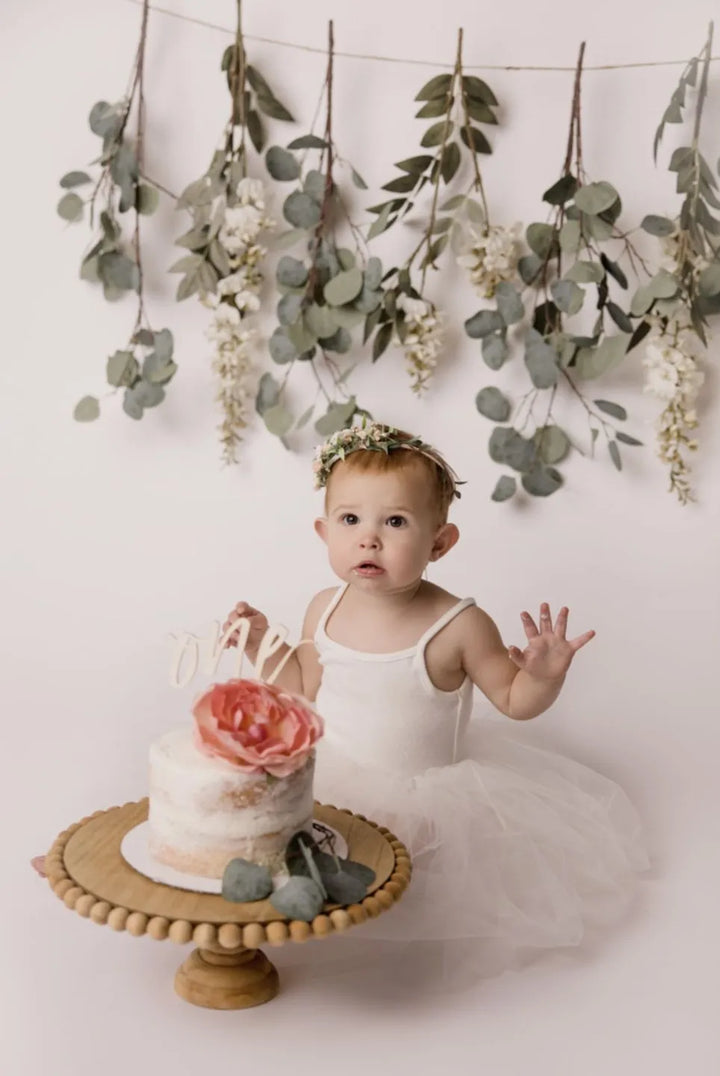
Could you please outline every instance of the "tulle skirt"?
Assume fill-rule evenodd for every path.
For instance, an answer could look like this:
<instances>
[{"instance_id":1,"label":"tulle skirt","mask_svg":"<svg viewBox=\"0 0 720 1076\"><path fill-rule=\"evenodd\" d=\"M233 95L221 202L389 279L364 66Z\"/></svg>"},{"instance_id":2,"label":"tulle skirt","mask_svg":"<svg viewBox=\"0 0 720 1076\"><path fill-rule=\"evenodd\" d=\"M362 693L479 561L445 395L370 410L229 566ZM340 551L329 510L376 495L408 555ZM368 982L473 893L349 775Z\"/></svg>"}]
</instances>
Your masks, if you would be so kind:
<instances>
[{"instance_id":1,"label":"tulle skirt","mask_svg":"<svg viewBox=\"0 0 720 1076\"><path fill-rule=\"evenodd\" d=\"M390 828L407 845L414 864L411 885L395 907L359 929L366 940L458 942L474 939L485 942L508 963L515 951L578 945L588 929L620 919L633 898L639 873L650 866L640 817L618 784L580 763L553 752L520 743L502 733L499 722L487 721L471 725L469 757L450 766L434 767L406 780L384 768L361 767L325 743L316 764L315 794L318 801L352 809Z\"/></svg>"}]
</instances>

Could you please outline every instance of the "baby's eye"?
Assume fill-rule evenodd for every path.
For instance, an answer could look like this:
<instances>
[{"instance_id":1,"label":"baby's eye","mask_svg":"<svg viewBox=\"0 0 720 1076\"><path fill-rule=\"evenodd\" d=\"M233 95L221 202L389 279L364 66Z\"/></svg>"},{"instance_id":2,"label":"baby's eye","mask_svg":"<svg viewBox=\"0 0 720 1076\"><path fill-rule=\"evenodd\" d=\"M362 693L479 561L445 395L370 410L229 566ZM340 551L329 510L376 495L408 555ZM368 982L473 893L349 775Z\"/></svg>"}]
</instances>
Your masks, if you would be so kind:
<instances>
[{"instance_id":1,"label":"baby's eye","mask_svg":"<svg viewBox=\"0 0 720 1076\"><path fill-rule=\"evenodd\" d=\"M395 515L388 518L387 522L391 527L396 528L400 528L406 525L406 521L405 517L399 515Z\"/></svg>"},{"instance_id":2,"label":"baby's eye","mask_svg":"<svg viewBox=\"0 0 720 1076\"><path fill-rule=\"evenodd\" d=\"M341 522L350 525L356 525L359 521L357 515L350 513L344 513L341 517Z\"/></svg>"}]
</instances>

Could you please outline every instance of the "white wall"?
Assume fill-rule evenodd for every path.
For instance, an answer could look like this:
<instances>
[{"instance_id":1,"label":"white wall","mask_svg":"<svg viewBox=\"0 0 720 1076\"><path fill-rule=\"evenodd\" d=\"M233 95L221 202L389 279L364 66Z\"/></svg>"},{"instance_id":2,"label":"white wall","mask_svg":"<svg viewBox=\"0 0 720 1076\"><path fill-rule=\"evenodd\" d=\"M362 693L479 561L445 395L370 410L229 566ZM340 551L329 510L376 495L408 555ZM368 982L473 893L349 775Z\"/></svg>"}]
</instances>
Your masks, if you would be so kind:
<instances>
[{"instance_id":1,"label":"white wall","mask_svg":"<svg viewBox=\"0 0 720 1076\"><path fill-rule=\"evenodd\" d=\"M168 1029L179 1046L178 1072L219 1061L241 1027L250 1056L259 1060L274 1020L303 1021L316 1005L331 1006L321 981L307 991L299 974L267 1011L219 1018L176 1002L168 986L180 951L100 930L69 914L27 869L27 858L46 849L59 830L90 811L144 795L147 742L184 719L197 684L175 693L167 685L168 632L203 629L242 596L297 633L307 598L333 581L311 524L321 499L312 491L308 437L301 454L289 454L256 423L237 469L220 466L203 310L192 301L177 305L165 269L178 254L171 242L187 225L168 203L145 224L149 312L154 325L172 327L180 369L162 406L135 424L110 400L101 421L84 427L70 417L77 398L102 389L105 357L124 342L134 319L132 300L111 306L76 276L87 233L55 216L59 176L89 163L97 149L85 117L97 98L117 99L125 86L139 28L140 8L126 1L5 2L0 15L3 221L3 634L6 818L4 896L13 963L4 985L19 1073L92 1072L103 1041L103 1072L144 1071L118 1029L135 1025L149 1065L165 1057ZM709 1021L717 971L705 965L718 881L716 765L717 749L718 530L720 509L717 343L710 350L694 474L699 503L682 509L666 491L666 474L650 449L627 451L622 476L605 460L568 459L565 488L549 500L495 505L488 499L499 471L486 452L490 424L475 411L474 395L486 383L524 392L524 378L510 367L495 380L479 358L479 346L454 329L447 360L426 400L412 398L399 357L386 353L376 368L359 367L351 382L370 410L437 443L468 484L456 512L462 542L430 576L458 594L471 594L495 617L507 642L521 642L519 610L568 603L574 630L595 627L598 638L578 657L562 697L549 714L512 732L570 753L622 781L647 818L657 873L640 915L610 950L576 963L566 957L483 987L472 1002L489 1014L473 1056L503 1072L558 1072L557 1049L589 1073L633 1071L642 1060L664 1074L682 1065L708 1073ZM451 62L457 26L464 25L466 64L574 66L579 40L587 40L586 65L687 58L703 43L712 4L691 0L675 10L609 0L602 5L509 3L482 7L468 0L301 4L267 0L245 4L247 33L322 47L329 15L334 17L337 50ZM227 95L217 66L227 35L159 14L151 16L147 75L148 173L176 193L205 168L224 122ZM626 223L678 207L666 163L678 133L670 127L655 169L651 139L680 71L678 66L587 72L583 82L585 166L592 177L610 179L622 193ZM504 106L483 173L495 221L543 219L541 194L558 176L565 150L572 72L482 71ZM412 97L434 68L337 58L335 111L337 144L375 189L392 176L392 161L415 153L424 124L411 120ZM417 1029L406 1010L390 1022L364 1014L386 1059L423 1055L428 1072L440 1042L457 1062L471 1042L471 1019L438 1006ZM323 56L253 42L250 56L307 126L323 80ZM639 349L601 392L628 407L632 430L651 446L656 402L643 395ZM457 325L479 305L458 272L431 285ZM231 27L234 4L169 0L171 9ZM717 159L720 85L714 64L706 128L708 158ZM328 1034L345 1042L354 1010L336 997ZM386 257L401 256L408 238L394 231L378 245ZM584 434L578 413L567 420ZM620 998L634 997L632 1015Z\"/></svg>"}]
</instances>

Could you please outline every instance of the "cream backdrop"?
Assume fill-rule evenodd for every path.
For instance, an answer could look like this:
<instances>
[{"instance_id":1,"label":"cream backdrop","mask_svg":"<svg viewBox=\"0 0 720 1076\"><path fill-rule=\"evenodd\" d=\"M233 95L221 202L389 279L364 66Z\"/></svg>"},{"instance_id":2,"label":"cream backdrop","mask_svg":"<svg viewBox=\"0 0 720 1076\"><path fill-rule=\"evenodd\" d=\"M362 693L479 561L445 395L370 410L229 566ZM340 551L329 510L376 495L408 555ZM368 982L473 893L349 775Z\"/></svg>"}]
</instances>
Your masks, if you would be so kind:
<instances>
[{"instance_id":1,"label":"cream backdrop","mask_svg":"<svg viewBox=\"0 0 720 1076\"><path fill-rule=\"evenodd\" d=\"M425 400L412 397L399 355L387 352L375 368L359 366L351 381L362 403L383 419L417 431L442 449L467 483L455 514L462 541L430 577L460 595L471 594L494 616L506 641L521 642L520 609L568 603L574 632L594 626L598 637L577 659L561 698L547 715L508 732L563 750L617 778L646 817L656 867L633 916L596 952L557 955L452 999L416 1002L406 992L383 1004L358 981L310 976L311 948L273 954L286 973L284 994L270 1006L243 1014L207 1013L178 1001L170 988L181 950L101 929L66 911L27 866L65 826L95 809L143 796L148 741L187 717L199 681L180 691L168 687L169 632L204 630L243 597L297 634L308 596L333 581L311 523L321 504L311 487L309 434L291 455L255 421L238 468L220 467L204 312L194 300L176 305L166 268L178 255L171 242L188 225L168 202L144 226L148 309L154 326L173 329L179 370L162 406L135 424L109 399L100 422L79 426L70 417L77 398L103 389L105 356L123 345L136 314L131 299L112 306L76 277L88 232L56 217L60 175L90 162L98 148L85 120L95 100L119 98L126 84L140 23L140 8L127 0L4 1L0 15L3 155L3 579L4 842L2 1011L12 1074L142 1072L264 1060L272 1031L272 1060L309 1067L310 1029L353 1074L379 1064L400 1073L476 1063L504 1073L570 1073L716 1071L719 1047L710 1032L718 983L717 661L720 488L717 343L710 350L694 474L699 502L682 510L666 491L666 474L650 448L624 451L625 471L575 456L563 465L566 487L550 499L495 505L488 498L500 471L486 453L490 425L474 408L476 391L491 382L517 393L526 383L511 366L494 379L460 325L479 305L459 272L450 267L428 285L452 318L446 357ZM465 63L573 65L582 38L588 65L687 58L701 47L713 5L701 0L653 8L631 1L479 4L466 0L346 4L245 0L246 33L323 47L329 15L334 16L337 50L452 62L458 25L465 26ZM225 120L228 98L218 67L227 34L151 13L147 62L147 172L176 193L205 168ZM587 71L583 81L583 152L589 175L612 181L622 193L627 223L678 207L666 163L679 133L671 126L654 169L651 139L681 68ZM482 172L496 222L542 220L541 192L557 178L564 157L572 72L482 71L504 107ZM393 175L392 162L416 152L424 123L412 120L414 93L438 68L336 58L335 132L339 147L375 189ZM249 41L250 57L299 116L298 127L275 124L272 139L286 141L307 129L321 88L323 56ZM639 350L601 391L628 407L629 430L651 445L657 403L643 394ZM166 0L171 10L232 26L232 0ZM712 163L719 153L720 68L713 64L705 147ZM401 257L411 237L394 230L377 245L385 258ZM298 408L312 396L311 382L298 380Z\"/></svg>"}]
</instances>

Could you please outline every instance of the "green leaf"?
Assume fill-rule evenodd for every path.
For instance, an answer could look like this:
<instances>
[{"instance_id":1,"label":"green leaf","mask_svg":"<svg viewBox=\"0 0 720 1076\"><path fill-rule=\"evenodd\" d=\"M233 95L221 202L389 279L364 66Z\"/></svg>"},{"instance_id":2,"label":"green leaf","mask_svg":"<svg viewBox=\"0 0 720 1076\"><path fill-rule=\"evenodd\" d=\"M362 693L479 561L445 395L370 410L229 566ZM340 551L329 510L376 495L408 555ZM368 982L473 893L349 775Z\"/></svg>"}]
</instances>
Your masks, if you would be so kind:
<instances>
[{"instance_id":1,"label":"green leaf","mask_svg":"<svg viewBox=\"0 0 720 1076\"><path fill-rule=\"evenodd\" d=\"M121 107L117 105L112 105L104 101L100 101L93 106L89 115L89 124L92 131L101 138L114 139L119 132L122 121Z\"/></svg>"},{"instance_id":2,"label":"green leaf","mask_svg":"<svg viewBox=\"0 0 720 1076\"><path fill-rule=\"evenodd\" d=\"M447 114L454 100L446 95L433 98L427 101L415 114L415 118L432 118Z\"/></svg>"},{"instance_id":3,"label":"green leaf","mask_svg":"<svg viewBox=\"0 0 720 1076\"><path fill-rule=\"evenodd\" d=\"M498 480L491 497L492 501L501 502L510 498L515 494L517 487L516 479L514 477L502 475Z\"/></svg>"},{"instance_id":4,"label":"green leaf","mask_svg":"<svg viewBox=\"0 0 720 1076\"><path fill-rule=\"evenodd\" d=\"M98 272L102 281L108 285L121 290L136 290L139 285L139 271L136 262L120 252L111 251L100 255L98 261Z\"/></svg>"},{"instance_id":5,"label":"green leaf","mask_svg":"<svg viewBox=\"0 0 720 1076\"><path fill-rule=\"evenodd\" d=\"M257 153L261 153L265 143L265 133L261 117L253 108L247 111L246 119L247 129L251 142Z\"/></svg>"},{"instance_id":6,"label":"green leaf","mask_svg":"<svg viewBox=\"0 0 720 1076\"><path fill-rule=\"evenodd\" d=\"M446 135L446 125L448 138L454 129L454 123L443 120L429 127L423 136L420 144L426 148L440 145Z\"/></svg>"},{"instance_id":7,"label":"green leaf","mask_svg":"<svg viewBox=\"0 0 720 1076\"><path fill-rule=\"evenodd\" d=\"M701 271L698 281L698 286L700 294L704 296L713 296L720 293L720 262L714 261Z\"/></svg>"},{"instance_id":8,"label":"green leaf","mask_svg":"<svg viewBox=\"0 0 720 1076\"><path fill-rule=\"evenodd\" d=\"M265 425L269 432L276 436L281 437L288 433L294 424L293 415L280 404L273 404L266 409L262 414Z\"/></svg>"},{"instance_id":9,"label":"green leaf","mask_svg":"<svg viewBox=\"0 0 720 1076\"><path fill-rule=\"evenodd\" d=\"M381 260L377 257L373 256L368 259L365 271L365 285L368 290L374 291L380 287L383 273Z\"/></svg>"},{"instance_id":10,"label":"green leaf","mask_svg":"<svg viewBox=\"0 0 720 1076\"><path fill-rule=\"evenodd\" d=\"M128 386L132 385L139 373L139 365L131 351L118 350L108 358L106 366L106 377L109 384L115 387Z\"/></svg>"},{"instance_id":11,"label":"green leaf","mask_svg":"<svg viewBox=\"0 0 720 1076\"><path fill-rule=\"evenodd\" d=\"M608 312L615 323L622 331L631 334L634 328L633 323L625 312L618 305L609 300L606 305Z\"/></svg>"},{"instance_id":12,"label":"green leaf","mask_svg":"<svg viewBox=\"0 0 720 1076\"><path fill-rule=\"evenodd\" d=\"M473 339L479 339L504 328L505 324L500 314L495 310L482 310L477 313L465 321L464 325L467 335Z\"/></svg>"},{"instance_id":13,"label":"green leaf","mask_svg":"<svg viewBox=\"0 0 720 1076\"><path fill-rule=\"evenodd\" d=\"M321 217L321 210L316 201L307 194L300 191L295 191L288 196L283 206L283 214L286 220L294 226L310 230L317 226Z\"/></svg>"},{"instance_id":14,"label":"green leaf","mask_svg":"<svg viewBox=\"0 0 720 1076\"><path fill-rule=\"evenodd\" d=\"M413 190L417 182L417 177L413 174L404 174L395 178L383 185L382 189L386 190L392 193L407 193Z\"/></svg>"},{"instance_id":15,"label":"green leaf","mask_svg":"<svg viewBox=\"0 0 720 1076\"><path fill-rule=\"evenodd\" d=\"M540 457L544 463L549 464L558 463L566 457L570 449L570 441L562 429L555 425L547 425L536 431L534 438Z\"/></svg>"},{"instance_id":16,"label":"green leaf","mask_svg":"<svg viewBox=\"0 0 720 1076\"><path fill-rule=\"evenodd\" d=\"M297 138L288 143L287 147L289 150L306 149L313 149L311 148L323 149L327 148L328 144L326 140L314 134L308 134Z\"/></svg>"},{"instance_id":17,"label":"green leaf","mask_svg":"<svg viewBox=\"0 0 720 1076\"><path fill-rule=\"evenodd\" d=\"M387 322L379 327L373 342L372 355L372 361L375 362L384 352L387 348L392 337L393 327L393 322Z\"/></svg>"},{"instance_id":18,"label":"green leaf","mask_svg":"<svg viewBox=\"0 0 720 1076\"><path fill-rule=\"evenodd\" d=\"M73 416L76 421L83 422L88 422L96 420L100 414L99 400L95 396L86 395L77 404L73 412Z\"/></svg>"},{"instance_id":19,"label":"green leaf","mask_svg":"<svg viewBox=\"0 0 720 1076\"><path fill-rule=\"evenodd\" d=\"M71 188L92 182L91 177L86 173L82 171L72 171L65 174L60 180L60 186L65 189Z\"/></svg>"},{"instance_id":20,"label":"green leaf","mask_svg":"<svg viewBox=\"0 0 720 1076\"><path fill-rule=\"evenodd\" d=\"M156 351L154 351L147 355L143 362L142 369L142 376L143 380L151 384L165 384L171 380L177 370L177 364Z\"/></svg>"},{"instance_id":21,"label":"green leaf","mask_svg":"<svg viewBox=\"0 0 720 1076\"><path fill-rule=\"evenodd\" d=\"M316 345L316 338L308 326L302 320L286 327L286 333L298 354L301 355L311 350Z\"/></svg>"},{"instance_id":22,"label":"green leaf","mask_svg":"<svg viewBox=\"0 0 720 1076\"><path fill-rule=\"evenodd\" d=\"M381 209L377 218L373 223L370 228L367 236L368 240L373 238L385 231L389 226L389 219L392 211L393 203L388 201Z\"/></svg>"},{"instance_id":23,"label":"green leaf","mask_svg":"<svg viewBox=\"0 0 720 1076\"><path fill-rule=\"evenodd\" d=\"M269 148L265 155L265 162L268 171L273 178L281 182L292 181L298 178L300 174L300 167L294 155L282 147L276 145Z\"/></svg>"},{"instance_id":24,"label":"green leaf","mask_svg":"<svg viewBox=\"0 0 720 1076\"><path fill-rule=\"evenodd\" d=\"M572 174L568 173L564 175L554 184L544 192L542 199L552 205L563 205L573 197L577 189L578 185L577 179Z\"/></svg>"},{"instance_id":25,"label":"green leaf","mask_svg":"<svg viewBox=\"0 0 720 1076\"><path fill-rule=\"evenodd\" d=\"M582 260L578 260L573 265L564 275L563 279L579 283L599 283L605 275L602 267L595 262Z\"/></svg>"},{"instance_id":26,"label":"green leaf","mask_svg":"<svg viewBox=\"0 0 720 1076\"><path fill-rule=\"evenodd\" d=\"M520 321L524 316L525 312L521 297L513 284L505 280L497 284L495 291L495 299L499 313L507 327Z\"/></svg>"},{"instance_id":27,"label":"green leaf","mask_svg":"<svg viewBox=\"0 0 720 1076\"><path fill-rule=\"evenodd\" d=\"M511 427L497 426L491 435L488 446L490 456L495 462L504 463L518 471L526 471L532 466L536 453L534 442L530 439L526 439Z\"/></svg>"},{"instance_id":28,"label":"green leaf","mask_svg":"<svg viewBox=\"0 0 720 1076\"><path fill-rule=\"evenodd\" d=\"M156 209L159 203L159 193L157 189L147 184L140 184L137 189L136 206L138 212L144 215L151 215Z\"/></svg>"},{"instance_id":29,"label":"green leaf","mask_svg":"<svg viewBox=\"0 0 720 1076\"><path fill-rule=\"evenodd\" d=\"M312 333L318 340L331 337L338 330L338 325L334 315L334 311L328 306L312 303L305 311L304 316L306 325Z\"/></svg>"},{"instance_id":30,"label":"green leaf","mask_svg":"<svg viewBox=\"0 0 720 1076\"><path fill-rule=\"evenodd\" d=\"M571 280L563 279L554 282L551 286L551 293L558 309L570 316L576 314L582 307L585 295L584 290Z\"/></svg>"},{"instance_id":31,"label":"green leaf","mask_svg":"<svg viewBox=\"0 0 720 1076\"><path fill-rule=\"evenodd\" d=\"M468 96L492 106L498 106L498 101L488 85L482 80L475 76L464 76L462 78L462 86L464 91Z\"/></svg>"},{"instance_id":32,"label":"green leaf","mask_svg":"<svg viewBox=\"0 0 720 1076\"><path fill-rule=\"evenodd\" d=\"M518 262L518 271L523 282L528 285L532 285L536 280L543 264L543 260L534 253L520 258Z\"/></svg>"},{"instance_id":33,"label":"green leaf","mask_svg":"<svg viewBox=\"0 0 720 1076\"><path fill-rule=\"evenodd\" d=\"M562 477L558 471L551 467L537 465L528 472L522 475L521 480L524 489L533 496L548 496L558 490L562 484Z\"/></svg>"},{"instance_id":34,"label":"green leaf","mask_svg":"<svg viewBox=\"0 0 720 1076\"><path fill-rule=\"evenodd\" d=\"M255 403L256 410L261 416L272 407L276 405L279 399L280 386L273 377L271 373L267 372L261 376L258 387Z\"/></svg>"},{"instance_id":35,"label":"green leaf","mask_svg":"<svg viewBox=\"0 0 720 1076\"><path fill-rule=\"evenodd\" d=\"M316 421L314 428L321 436L326 437L340 429L344 428L355 412L357 407L355 396L348 401L343 403L332 402L329 406L327 412Z\"/></svg>"},{"instance_id":36,"label":"green leaf","mask_svg":"<svg viewBox=\"0 0 720 1076\"><path fill-rule=\"evenodd\" d=\"M222 878L221 889L222 898L231 902L250 902L266 899L273 892L273 880L268 868L245 860L241 858L234 858L228 862Z\"/></svg>"},{"instance_id":37,"label":"green leaf","mask_svg":"<svg viewBox=\"0 0 720 1076\"><path fill-rule=\"evenodd\" d=\"M647 284L639 287L631 299L630 310L631 314L637 317L646 313L652 305L655 299L651 288Z\"/></svg>"},{"instance_id":38,"label":"green leaf","mask_svg":"<svg viewBox=\"0 0 720 1076\"><path fill-rule=\"evenodd\" d=\"M359 189L364 190L368 189L368 185L359 173L351 166L350 170L353 183Z\"/></svg>"},{"instance_id":39,"label":"green leaf","mask_svg":"<svg viewBox=\"0 0 720 1076\"><path fill-rule=\"evenodd\" d=\"M478 128L471 126L463 126L460 130L460 135L461 139L465 145L476 153L481 153L488 154L492 153L492 149L486 137Z\"/></svg>"},{"instance_id":40,"label":"green leaf","mask_svg":"<svg viewBox=\"0 0 720 1076\"><path fill-rule=\"evenodd\" d=\"M529 225L526 230L526 240L529 247L539 259L545 260L556 247L557 242L554 231L551 225L540 222L534 222Z\"/></svg>"},{"instance_id":41,"label":"green leaf","mask_svg":"<svg viewBox=\"0 0 720 1076\"><path fill-rule=\"evenodd\" d=\"M64 195L59 201L57 205L57 211L61 218L69 222L77 222L83 219L83 208L84 204L81 198L76 194L71 192Z\"/></svg>"},{"instance_id":42,"label":"green leaf","mask_svg":"<svg viewBox=\"0 0 720 1076\"><path fill-rule=\"evenodd\" d=\"M482 339L481 348L483 360L490 369L496 370L502 367L509 353L508 345L504 336L500 334L486 335Z\"/></svg>"},{"instance_id":43,"label":"green leaf","mask_svg":"<svg viewBox=\"0 0 720 1076\"><path fill-rule=\"evenodd\" d=\"M273 361L279 364L286 364L297 358L297 350L287 334L287 330L283 327L277 327L268 340L268 347Z\"/></svg>"},{"instance_id":44,"label":"green leaf","mask_svg":"<svg viewBox=\"0 0 720 1076\"><path fill-rule=\"evenodd\" d=\"M582 238L579 220L567 220L560 229L559 238L560 247L563 252L575 253L580 249Z\"/></svg>"},{"instance_id":45,"label":"green leaf","mask_svg":"<svg viewBox=\"0 0 720 1076\"><path fill-rule=\"evenodd\" d=\"M257 104L259 109L266 115L272 118L288 122L294 122L294 118L290 112L275 97L265 93L257 92Z\"/></svg>"},{"instance_id":46,"label":"green leaf","mask_svg":"<svg viewBox=\"0 0 720 1076\"><path fill-rule=\"evenodd\" d=\"M578 188L574 197L574 203L582 212L592 216L600 214L611 207L618 199L618 193L612 185L604 181L600 181Z\"/></svg>"},{"instance_id":47,"label":"green leaf","mask_svg":"<svg viewBox=\"0 0 720 1076\"><path fill-rule=\"evenodd\" d=\"M433 157L429 155L418 155L395 163L394 167L398 168L404 172L411 173L418 177L433 163Z\"/></svg>"},{"instance_id":48,"label":"green leaf","mask_svg":"<svg viewBox=\"0 0 720 1076\"><path fill-rule=\"evenodd\" d=\"M323 293L327 303L332 306L341 306L354 300L361 292L363 285L363 274L359 267L340 272L329 280L323 289Z\"/></svg>"},{"instance_id":49,"label":"green leaf","mask_svg":"<svg viewBox=\"0 0 720 1076\"><path fill-rule=\"evenodd\" d=\"M327 351L333 351L340 354L345 354L351 349L353 341L349 331L344 327L340 327L331 335L327 337L323 337L319 342L322 348Z\"/></svg>"},{"instance_id":50,"label":"green leaf","mask_svg":"<svg viewBox=\"0 0 720 1076\"><path fill-rule=\"evenodd\" d=\"M487 418L495 422L505 422L509 416L511 409L510 403L504 395L497 388L491 386L481 389L476 396L475 403L478 411Z\"/></svg>"},{"instance_id":51,"label":"green leaf","mask_svg":"<svg viewBox=\"0 0 720 1076\"><path fill-rule=\"evenodd\" d=\"M610 440L608 443L608 450L614 465L618 471L622 471L622 464L619 450L615 440Z\"/></svg>"},{"instance_id":52,"label":"green leaf","mask_svg":"<svg viewBox=\"0 0 720 1076\"><path fill-rule=\"evenodd\" d=\"M277 316L281 325L288 326L295 323L298 319L301 312L303 300L303 295L296 293L290 293L282 296L277 305Z\"/></svg>"},{"instance_id":53,"label":"green leaf","mask_svg":"<svg viewBox=\"0 0 720 1076\"><path fill-rule=\"evenodd\" d=\"M660 270L652 277L647 286L654 298L663 299L673 298L677 293L679 289L679 285L675 276L666 270Z\"/></svg>"},{"instance_id":54,"label":"green leaf","mask_svg":"<svg viewBox=\"0 0 720 1076\"><path fill-rule=\"evenodd\" d=\"M616 439L622 443L632 446L640 446L644 443L621 431L616 431Z\"/></svg>"},{"instance_id":55,"label":"green leaf","mask_svg":"<svg viewBox=\"0 0 720 1076\"><path fill-rule=\"evenodd\" d=\"M273 907L288 919L310 922L320 913L324 902L324 895L321 889L313 879L300 876L292 876L281 886L272 893L269 899Z\"/></svg>"},{"instance_id":56,"label":"green leaf","mask_svg":"<svg viewBox=\"0 0 720 1076\"><path fill-rule=\"evenodd\" d=\"M629 337L623 333L613 337L605 338L597 348L581 348L576 357L574 369L579 378L591 379L608 372L620 364L626 355L629 341Z\"/></svg>"},{"instance_id":57,"label":"green leaf","mask_svg":"<svg viewBox=\"0 0 720 1076\"><path fill-rule=\"evenodd\" d=\"M441 173L443 180L446 184L450 182L455 175L460 165L461 159L460 151L458 145L454 142L445 145L445 150L441 159Z\"/></svg>"},{"instance_id":58,"label":"green leaf","mask_svg":"<svg viewBox=\"0 0 720 1076\"><path fill-rule=\"evenodd\" d=\"M525 361L529 373L534 386L541 389L548 388L556 384L559 375L558 356L556 352L535 329L529 329L526 336Z\"/></svg>"},{"instance_id":59,"label":"green leaf","mask_svg":"<svg viewBox=\"0 0 720 1076\"><path fill-rule=\"evenodd\" d=\"M676 223L668 218L662 216L650 214L645 216L641 222L640 227L651 235L662 237L671 235L676 229Z\"/></svg>"},{"instance_id":60,"label":"green leaf","mask_svg":"<svg viewBox=\"0 0 720 1076\"><path fill-rule=\"evenodd\" d=\"M600 256L600 260L602 265L605 269L620 285L624 289L628 289L628 281L625 274L618 264L610 259L602 252Z\"/></svg>"},{"instance_id":61,"label":"green leaf","mask_svg":"<svg viewBox=\"0 0 720 1076\"><path fill-rule=\"evenodd\" d=\"M289 255L283 255L278 262L276 272L276 277L279 284L284 287L303 287L307 281L308 275L308 270L303 262Z\"/></svg>"},{"instance_id":62,"label":"green leaf","mask_svg":"<svg viewBox=\"0 0 720 1076\"><path fill-rule=\"evenodd\" d=\"M445 94L449 91L452 81L452 74L443 73L434 77L424 84L415 97L416 101L429 100L440 95Z\"/></svg>"},{"instance_id":63,"label":"green leaf","mask_svg":"<svg viewBox=\"0 0 720 1076\"><path fill-rule=\"evenodd\" d=\"M597 399L592 402L598 409L616 419L623 420L627 420L627 410L620 405L603 399Z\"/></svg>"},{"instance_id":64,"label":"green leaf","mask_svg":"<svg viewBox=\"0 0 720 1076\"><path fill-rule=\"evenodd\" d=\"M489 105L469 96L465 98L465 106L468 116L472 119L478 122L488 124L497 124L497 119Z\"/></svg>"}]
</instances>

